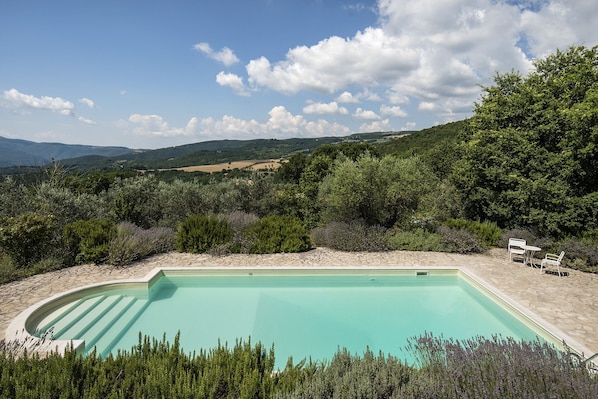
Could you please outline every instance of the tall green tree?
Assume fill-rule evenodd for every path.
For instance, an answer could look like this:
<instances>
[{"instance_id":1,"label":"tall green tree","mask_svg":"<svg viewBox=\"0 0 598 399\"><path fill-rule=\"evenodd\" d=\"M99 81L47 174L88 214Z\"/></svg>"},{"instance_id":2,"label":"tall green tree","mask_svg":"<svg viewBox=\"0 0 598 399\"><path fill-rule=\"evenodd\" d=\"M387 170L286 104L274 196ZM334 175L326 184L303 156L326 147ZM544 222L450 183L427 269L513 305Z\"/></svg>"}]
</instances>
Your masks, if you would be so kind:
<instances>
[{"instance_id":1,"label":"tall green tree","mask_svg":"<svg viewBox=\"0 0 598 399\"><path fill-rule=\"evenodd\" d=\"M456 184L463 191L467 214L470 218L495 221L503 227L521 226L534 228L545 234L556 236L575 234L598 227L597 197L598 181L597 157L598 149L598 47L588 48L581 46L561 51L534 62L535 70L526 77L515 71L495 76L495 86L485 87L481 101L475 105L475 111L460 148L464 156L456 165L453 176Z\"/></svg>"}]
</instances>

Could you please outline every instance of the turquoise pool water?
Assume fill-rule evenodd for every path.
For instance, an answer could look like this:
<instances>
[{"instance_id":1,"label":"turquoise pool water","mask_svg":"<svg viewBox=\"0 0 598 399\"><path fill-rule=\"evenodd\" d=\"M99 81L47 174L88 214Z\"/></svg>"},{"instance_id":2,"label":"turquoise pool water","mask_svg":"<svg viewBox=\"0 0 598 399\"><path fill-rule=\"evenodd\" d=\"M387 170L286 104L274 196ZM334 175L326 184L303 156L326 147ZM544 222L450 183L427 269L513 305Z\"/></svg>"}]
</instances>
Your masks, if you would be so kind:
<instances>
[{"instance_id":1,"label":"turquoise pool water","mask_svg":"<svg viewBox=\"0 0 598 399\"><path fill-rule=\"evenodd\" d=\"M82 298L47 316L39 325L39 334L52 327L56 339L85 339L87 352L96 346L99 353L105 356L120 349L129 349L138 343L139 332L159 338L165 335L170 340L180 331L181 345L186 352L217 346L219 340L232 346L237 339L260 341L267 347L274 343L277 367L283 368L290 355L297 362L304 358L316 360L330 359L337 349L345 347L354 353L362 354L367 347L373 350L404 357L403 349L409 338L430 332L435 335L460 339L497 334L531 340L538 336L534 330L458 275L344 274L296 274L283 272L278 274L174 275L161 277L148 291L130 290L111 291Z\"/></svg>"}]
</instances>

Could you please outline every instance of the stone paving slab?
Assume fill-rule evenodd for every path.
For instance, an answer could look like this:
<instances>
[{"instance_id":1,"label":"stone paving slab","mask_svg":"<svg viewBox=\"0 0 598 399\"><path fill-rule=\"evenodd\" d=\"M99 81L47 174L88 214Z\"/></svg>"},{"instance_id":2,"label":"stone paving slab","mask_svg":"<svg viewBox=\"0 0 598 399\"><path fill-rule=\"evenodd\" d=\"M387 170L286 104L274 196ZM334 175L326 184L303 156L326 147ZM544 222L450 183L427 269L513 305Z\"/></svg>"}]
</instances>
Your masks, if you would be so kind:
<instances>
[{"instance_id":1,"label":"stone paving slab","mask_svg":"<svg viewBox=\"0 0 598 399\"><path fill-rule=\"evenodd\" d=\"M591 274L565 269L569 275L565 277L545 273L517 262L507 263L507 250L493 249L482 255L464 255L428 252L397 251L378 253L349 253L320 248L299 254L243 255L217 256L174 253L158 255L125 268L119 268L108 265L83 265L34 276L16 282L0 285L0 338L5 330L7 339L17 333L6 331L9 324L22 311L39 301L61 292L98 282L142 277L157 267L297 267L347 268L358 267L400 267L411 268L442 267L457 267L493 287L531 315L559 329L583 348L587 357L598 351L598 275Z\"/></svg>"}]
</instances>

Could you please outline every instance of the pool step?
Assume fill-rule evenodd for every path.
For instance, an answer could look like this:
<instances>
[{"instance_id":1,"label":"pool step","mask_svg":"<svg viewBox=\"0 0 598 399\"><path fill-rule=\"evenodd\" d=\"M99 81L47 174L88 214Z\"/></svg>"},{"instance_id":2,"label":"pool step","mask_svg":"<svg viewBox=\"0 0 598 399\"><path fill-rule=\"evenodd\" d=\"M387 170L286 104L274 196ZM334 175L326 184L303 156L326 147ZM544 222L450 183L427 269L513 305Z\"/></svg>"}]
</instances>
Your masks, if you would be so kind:
<instances>
[{"instance_id":1,"label":"pool step","mask_svg":"<svg viewBox=\"0 0 598 399\"><path fill-rule=\"evenodd\" d=\"M99 319L93 324L83 331L76 337L85 339L85 345L87 349L91 349L106 333L109 330L123 317L128 317L126 315L129 310L137 301L136 297L129 296L120 298L122 299L116 303Z\"/></svg>"},{"instance_id":2,"label":"pool step","mask_svg":"<svg viewBox=\"0 0 598 399\"><path fill-rule=\"evenodd\" d=\"M54 336L62 339L78 339L82 337L84 333L103 317L107 313L123 299L122 295L111 295L109 296L101 296L99 301L93 306L80 313L79 317L75 318L74 322L70 323L61 329L55 328ZM77 308L75 312L69 312L72 313L78 313L79 308Z\"/></svg>"},{"instance_id":3,"label":"pool step","mask_svg":"<svg viewBox=\"0 0 598 399\"><path fill-rule=\"evenodd\" d=\"M79 300L67 311L62 312L58 317L48 317L40 322L40 327L37 335L41 335L52 328L52 335L56 338L60 338L60 335L67 329L78 322L86 313L96 307L105 298L103 295L90 298L84 298Z\"/></svg>"},{"instance_id":4,"label":"pool step","mask_svg":"<svg viewBox=\"0 0 598 399\"><path fill-rule=\"evenodd\" d=\"M116 344L120 339L123 332L127 331L149 304L148 300L137 299L119 318L113 321L105 331L103 331L96 341L90 344L86 343L86 351L91 350L93 346L97 346L98 352L102 357L106 357L112 350ZM131 348L122 348L126 350Z\"/></svg>"}]
</instances>

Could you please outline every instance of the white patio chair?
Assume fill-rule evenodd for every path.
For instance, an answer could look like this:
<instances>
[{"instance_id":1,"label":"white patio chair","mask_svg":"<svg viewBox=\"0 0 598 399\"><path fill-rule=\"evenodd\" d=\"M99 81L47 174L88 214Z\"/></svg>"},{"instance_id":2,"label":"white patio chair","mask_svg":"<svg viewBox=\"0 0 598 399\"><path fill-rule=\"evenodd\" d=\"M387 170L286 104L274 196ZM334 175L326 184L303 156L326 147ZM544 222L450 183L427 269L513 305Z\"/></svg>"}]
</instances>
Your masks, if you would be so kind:
<instances>
[{"instance_id":1,"label":"white patio chair","mask_svg":"<svg viewBox=\"0 0 598 399\"><path fill-rule=\"evenodd\" d=\"M526 240L515 238L509 238L508 246L509 262L512 262L513 258L514 255L523 258L525 257L525 250L524 248L526 244Z\"/></svg>"},{"instance_id":2,"label":"white patio chair","mask_svg":"<svg viewBox=\"0 0 598 399\"><path fill-rule=\"evenodd\" d=\"M544 258L541 262L541 266L540 270L542 273L542 269L546 266L544 265L549 265L556 266L559 277L561 277L560 266L565 253L563 250L559 255L547 253Z\"/></svg>"}]
</instances>

